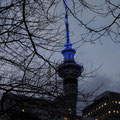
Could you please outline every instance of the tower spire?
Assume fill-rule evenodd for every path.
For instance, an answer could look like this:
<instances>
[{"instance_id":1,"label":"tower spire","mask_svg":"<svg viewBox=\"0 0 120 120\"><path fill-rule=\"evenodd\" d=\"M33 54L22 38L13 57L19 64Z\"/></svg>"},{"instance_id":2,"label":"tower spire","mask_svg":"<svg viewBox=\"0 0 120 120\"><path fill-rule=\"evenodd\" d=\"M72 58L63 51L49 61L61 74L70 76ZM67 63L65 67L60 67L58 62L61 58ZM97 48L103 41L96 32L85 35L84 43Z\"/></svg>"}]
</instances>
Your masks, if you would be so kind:
<instances>
[{"instance_id":1,"label":"tower spire","mask_svg":"<svg viewBox=\"0 0 120 120\"><path fill-rule=\"evenodd\" d=\"M70 42L69 35L69 29L68 16L68 11L67 4L67 0L65 0L65 13L66 11L65 18L66 30L66 38L68 44Z\"/></svg>"},{"instance_id":2,"label":"tower spire","mask_svg":"<svg viewBox=\"0 0 120 120\"><path fill-rule=\"evenodd\" d=\"M62 52L63 56L64 56L64 60L63 64L61 64L58 68L58 73L60 77L65 78L78 78L81 74L83 70L83 66L82 66L78 64L77 65L74 59L74 56L76 52L73 48L72 50L72 44L70 43L69 34L69 30L68 15L68 11L67 0L64 0L65 8L65 18L66 34L66 41L65 48Z\"/></svg>"}]
</instances>

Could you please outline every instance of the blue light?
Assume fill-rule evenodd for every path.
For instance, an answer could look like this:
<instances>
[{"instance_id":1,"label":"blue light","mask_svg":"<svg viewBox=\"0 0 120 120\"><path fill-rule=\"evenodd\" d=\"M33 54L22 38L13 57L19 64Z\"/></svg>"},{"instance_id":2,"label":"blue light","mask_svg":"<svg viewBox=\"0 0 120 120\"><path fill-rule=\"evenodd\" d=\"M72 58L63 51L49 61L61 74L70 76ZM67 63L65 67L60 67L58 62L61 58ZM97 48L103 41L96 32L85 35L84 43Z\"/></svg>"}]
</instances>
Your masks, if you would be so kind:
<instances>
[{"instance_id":1,"label":"blue light","mask_svg":"<svg viewBox=\"0 0 120 120\"><path fill-rule=\"evenodd\" d=\"M62 53L64 57L64 62L69 62L67 61L71 62L69 61L74 62L74 56L76 51L73 49L72 50L72 45L69 40L69 30L68 17L68 11L67 4L67 0L65 0L65 9L66 13L65 17L66 31L66 42L68 43L65 44L65 48L62 52Z\"/></svg>"},{"instance_id":2,"label":"blue light","mask_svg":"<svg viewBox=\"0 0 120 120\"><path fill-rule=\"evenodd\" d=\"M65 9L67 13L67 0L65 0Z\"/></svg>"},{"instance_id":3,"label":"blue light","mask_svg":"<svg viewBox=\"0 0 120 120\"><path fill-rule=\"evenodd\" d=\"M65 0L65 9L66 13L65 18L66 30L66 40L68 44L69 42L69 30L68 17L68 13L67 4L67 0Z\"/></svg>"},{"instance_id":4,"label":"blue light","mask_svg":"<svg viewBox=\"0 0 120 120\"><path fill-rule=\"evenodd\" d=\"M66 14L65 17L66 33L66 41L65 48L62 52L62 53L64 57L64 62L60 65L59 65L58 69L58 73L60 77L66 79L64 78L68 78L72 79L70 78L75 78L75 79L79 77L79 75L80 77L83 70L83 66L82 66L78 64L76 64L76 62L74 60L74 56L76 52L73 48L72 50L72 44L70 43L69 36L69 31L68 16L68 11L67 4L67 0L64 0L65 4L65 10Z\"/></svg>"},{"instance_id":5,"label":"blue light","mask_svg":"<svg viewBox=\"0 0 120 120\"><path fill-rule=\"evenodd\" d=\"M73 48L72 50L72 44L70 43L66 43L65 46L65 48L62 52L62 53L64 57L64 62L71 62L69 61L74 62L74 56L76 52Z\"/></svg>"},{"instance_id":6,"label":"blue light","mask_svg":"<svg viewBox=\"0 0 120 120\"><path fill-rule=\"evenodd\" d=\"M67 24L68 22L68 18L66 16L65 20Z\"/></svg>"},{"instance_id":7,"label":"blue light","mask_svg":"<svg viewBox=\"0 0 120 120\"><path fill-rule=\"evenodd\" d=\"M67 5L67 0L65 0L65 4Z\"/></svg>"}]
</instances>

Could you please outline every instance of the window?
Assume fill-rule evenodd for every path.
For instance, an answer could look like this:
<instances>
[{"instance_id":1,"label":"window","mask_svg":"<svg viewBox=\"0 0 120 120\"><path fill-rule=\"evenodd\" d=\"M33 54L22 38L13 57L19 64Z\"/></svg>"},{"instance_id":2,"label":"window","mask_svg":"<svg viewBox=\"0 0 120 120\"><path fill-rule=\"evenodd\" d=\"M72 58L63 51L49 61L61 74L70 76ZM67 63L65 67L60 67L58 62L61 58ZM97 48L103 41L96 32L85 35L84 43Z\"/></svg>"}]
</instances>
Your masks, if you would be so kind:
<instances>
[{"instance_id":1,"label":"window","mask_svg":"<svg viewBox=\"0 0 120 120\"><path fill-rule=\"evenodd\" d=\"M119 111L116 111L116 113L119 113Z\"/></svg>"},{"instance_id":2,"label":"window","mask_svg":"<svg viewBox=\"0 0 120 120\"><path fill-rule=\"evenodd\" d=\"M108 111L108 114L112 113L110 112L112 111Z\"/></svg>"},{"instance_id":3,"label":"window","mask_svg":"<svg viewBox=\"0 0 120 120\"><path fill-rule=\"evenodd\" d=\"M25 112L25 110L23 109L20 110L23 112Z\"/></svg>"},{"instance_id":4,"label":"window","mask_svg":"<svg viewBox=\"0 0 120 120\"><path fill-rule=\"evenodd\" d=\"M113 114L114 113L117 111L113 110Z\"/></svg>"},{"instance_id":5,"label":"window","mask_svg":"<svg viewBox=\"0 0 120 120\"><path fill-rule=\"evenodd\" d=\"M68 120L68 118L66 117L64 117L64 120Z\"/></svg>"},{"instance_id":6,"label":"window","mask_svg":"<svg viewBox=\"0 0 120 120\"><path fill-rule=\"evenodd\" d=\"M108 103L104 103L105 107L107 104Z\"/></svg>"}]
</instances>

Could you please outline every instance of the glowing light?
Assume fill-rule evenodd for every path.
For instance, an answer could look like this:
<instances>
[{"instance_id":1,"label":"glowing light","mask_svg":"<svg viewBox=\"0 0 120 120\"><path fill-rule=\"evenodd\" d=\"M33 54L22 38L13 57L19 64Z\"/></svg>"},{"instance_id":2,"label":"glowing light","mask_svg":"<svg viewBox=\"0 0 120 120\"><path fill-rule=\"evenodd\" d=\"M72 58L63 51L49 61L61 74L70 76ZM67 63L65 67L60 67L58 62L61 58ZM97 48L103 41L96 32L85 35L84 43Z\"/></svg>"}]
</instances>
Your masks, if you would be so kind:
<instances>
[{"instance_id":1,"label":"glowing light","mask_svg":"<svg viewBox=\"0 0 120 120\"><path fill-rule=\"evenodd\" d=\"M68 118L66 117L64 117L64 120L68 120Z\"/></svg>"},{"instance_id":2,"label":"glowing light","mask_svg":"<svg viewBox=\"0 0 120 120\"><path fill-rule=\"evenodd\" d=\"M110 112L112 111L108 111L108 114L112 113Z\"/></svg>"},{"instance_id":3,"label":"glowing light","mask_svg":"<svg viewBox=\"0 0 120 120\"><path fill-rule=\"evenodd\" d=\"M116 113L119 113L119 111L116 111Z\"/></svg>"},{"instance_id":4,"label":"glowing light","mask_svg":"<svg viewBox=\"0 0 120 120\"><path fill-rule=\"evenodd\" d=\"M22 112L25 112L24 108L23 110L22 108Z\"/></svg>"},{"instance_id":5,"label":"glowing light","mask_svg":"<svg viewBox=\"0 0 120 120\"><path fill-rule=\"evenodd\" d=\"M65 9L66 13L65 18L66 30L66 38L68 44L69 42L69 30L68 17L68 13L67 4L67 0L65 0Z\"/></svg>"},{"instance_id":6,"label":"glowing light","mask_svg":"<svg viewBox=\"0 0 120 120\"><path fill-rule=\"evenodd\" d=\"M69 114L72 114L72 112L69 112Z\"/></svg>"},{"instance_id":7,"label":"glowing light","mask_svg":"<svg viewBox=\"0 0 120 120\"><path fill-rule=\"evenodd\" d=\"M108 103L104 103L105 107L107 104Z\"/></svg>"},{"instance_id":8,"label":"glowing light","mask_svg":"<svg viewBox=\"0 0 120 120\"><path fill-rule=\"evenodd\" d=\"M67 5L67 0L65 0L65 4Z\"/></svg>"}]
</instances>

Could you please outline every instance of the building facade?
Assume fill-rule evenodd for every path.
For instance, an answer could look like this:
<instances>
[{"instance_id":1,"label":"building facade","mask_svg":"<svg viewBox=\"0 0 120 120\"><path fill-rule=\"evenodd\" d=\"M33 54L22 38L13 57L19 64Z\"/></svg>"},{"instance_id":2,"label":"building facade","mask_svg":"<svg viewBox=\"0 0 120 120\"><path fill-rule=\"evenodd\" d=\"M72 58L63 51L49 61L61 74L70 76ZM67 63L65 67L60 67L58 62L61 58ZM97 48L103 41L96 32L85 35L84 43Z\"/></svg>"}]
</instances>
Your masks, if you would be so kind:
<instances>
[{"instance_id":1,"label":"building facade","mask_svg":"<svg viewBox=\"0 0 120 120\"><path fill-rule=\"evenodd\" d=\"M95 98L94 102L90 105L86 107L83 111L83 118L87 118L90 117L95 119L93 120L120 120L120 93L110 92L111 91L107 91L103 93Z\"/></svg>"},{"instance_id":2,"label":"building facade","mask_svg":"<svg viewBox=\"0 0 120 120\"><path fill-rule=\"evenodd\" d=\"M1 100L0 108L0 112L4 114L1 114L0 116L0 120L64 120L64 115L62 111L61 113L59 108L58 110L56 103L53 101L48 101L43 99L27 97L25 96L17 95L10 93L9 93L5 95L3 93L3 96Z\"/></svg>"},{"instance_id":3,"label":"building facade","mask_svg":"<svg viewBox=\"0 0 120 120\"><path fill-rule=\"evenodd\" d=\"M33 98L19 95L11 94L13 93L9 93L7 94L3 94L0 104L0 120L71 120L72 114L70 109L68 115L68 110L66 106L69 106L64 102L65 100L65 98L63 97L59 97L57 98L53 101L37 98ZM80 116L76 116L74 120L81 120L81 118Z\"/></svg>"}]
</instances>

